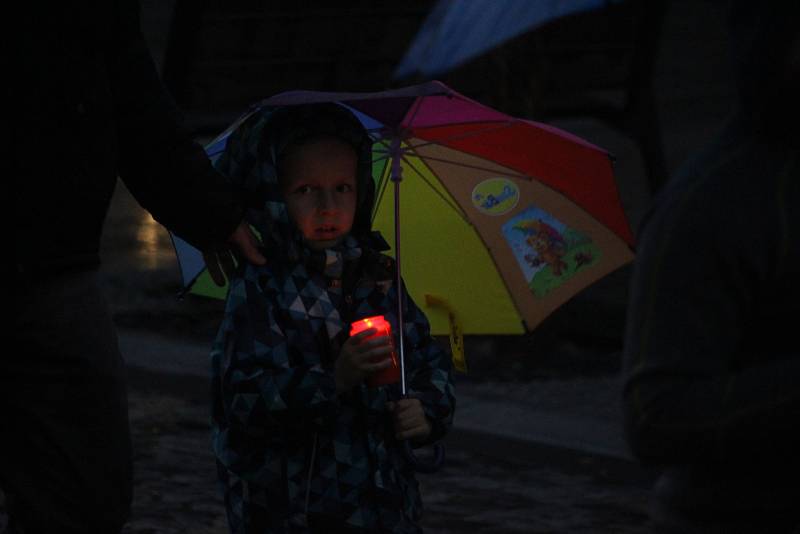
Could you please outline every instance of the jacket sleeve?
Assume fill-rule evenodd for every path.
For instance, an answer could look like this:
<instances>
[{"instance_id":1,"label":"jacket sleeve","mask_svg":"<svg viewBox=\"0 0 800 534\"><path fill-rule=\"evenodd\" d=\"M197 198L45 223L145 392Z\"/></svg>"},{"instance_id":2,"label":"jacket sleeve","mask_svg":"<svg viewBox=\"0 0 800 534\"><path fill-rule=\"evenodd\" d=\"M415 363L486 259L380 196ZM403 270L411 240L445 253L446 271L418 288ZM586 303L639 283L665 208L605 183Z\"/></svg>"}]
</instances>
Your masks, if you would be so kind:
<instances>
[{"instance_id":1,"label":"jacket sleeve","mask_svg":"<svg viewBox=\"0 0 800 534\"><path fill-rule=\"evenodd\" d=\"M408 381L407 385L409 396L420 399L427 418L431 421L433 429L427 442L431 443L443 438L452 425L456 403L451 357L445 352L431 335L428 319L404 289L404 341Z\"/></svg>"},{"instance_id":2,"label":"jacket sleeve","mask_svg":"<svg viewBox=\"0 0 800 534\"><path fill-rule=\"evenodd\" d=\"M118 27L106 56L111 95L114 102L118 141L118 166L121 178L140 204L152 214L155 219L195 246L203 248L213 243L224 242L243 218L240 195L225 178L212 168L202 148L194 141L174 103L161 83L140 29L138 1L119 0L117 9Z\"/></svg>"},{"instance_id":3,"label":"jacket sleeve","mask_svg":"<svg viewBox=\"0 0 800 534\"><path fill-rule=\"evenodd\" d=\"M303 361L302 354L289 343L275 316L275 308L255 280L237 278L232 281L222 333L214 348L221 383L223 408L230 426L247 429L248 433L266 432L275 427L307 428L332 424L337 414L339 405L333 370L316 363L310 364Z\"/></svg>"},{"instance_id":4,"label":"jacket sleeve","mask_svg":"<svg viewBox=\"0 0 800 534\"><path fill-rule=\"evenodd\" d=\"M800 414L800 358L778 353L767 341L760 347L743 348L742 341L754 327L749 318L770 281L771 240L780 241L782 233L759 221L734 212L741 203L727 198L713 198L691 186L654 214L641 237L631 289L623 363L625 427L633 452L646 463L663 464L720 461L757 461L771 455L794 454L800 444L793 430ZM741 365L742 350L753 350L745 356L754 363ZM732 218L722 210L734 210Z\"/></svg>"}]
</instances>

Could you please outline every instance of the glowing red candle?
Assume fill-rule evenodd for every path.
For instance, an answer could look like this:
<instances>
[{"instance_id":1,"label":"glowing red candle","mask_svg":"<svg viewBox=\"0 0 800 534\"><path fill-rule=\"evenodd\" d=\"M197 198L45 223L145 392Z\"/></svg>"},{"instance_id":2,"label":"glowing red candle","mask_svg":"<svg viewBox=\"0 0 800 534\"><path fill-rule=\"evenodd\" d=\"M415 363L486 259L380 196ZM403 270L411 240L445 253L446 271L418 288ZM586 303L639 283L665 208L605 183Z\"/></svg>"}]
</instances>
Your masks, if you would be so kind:
<instances>
[{"instance_id":1,"label":"glowing red candle","mask_svg":"<svg viewBox=\"0 0 800 534\"><path fill-rule=\"evenodd\" d=\"M369 387L373 387L400 382L400 371L398 359L394 346L390 323L385 320L384 316L372 316L356 321L352 323L350 333L351 336L372 328L376 329L377 332L365 339L371 339L379 337L387 336L392 347L392 351L389 355L391 359L392 365L385 369L376 372L367 377L366 383ZM376 362L386 358L382 355Z\"/></svg>"}]
</instances>

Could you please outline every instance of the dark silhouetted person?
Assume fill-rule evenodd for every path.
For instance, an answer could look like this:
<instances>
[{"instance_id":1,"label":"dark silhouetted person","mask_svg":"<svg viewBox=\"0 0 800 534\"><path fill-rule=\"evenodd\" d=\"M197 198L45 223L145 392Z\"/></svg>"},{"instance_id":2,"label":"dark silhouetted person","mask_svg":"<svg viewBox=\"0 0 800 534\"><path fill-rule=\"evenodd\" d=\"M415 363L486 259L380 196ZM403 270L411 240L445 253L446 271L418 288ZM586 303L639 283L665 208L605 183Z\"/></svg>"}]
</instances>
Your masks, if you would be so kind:
<instances>
[{"instance_id":1,"label":"dark silhouetted person","mask_svg":"<svg viewBox=\"0 0 800 534\"><path fill-rule=\"evenodd\" d=\"M634 454L661 472L653 491L652 515L657 533L800 533L800 344L796 341L800 319L800 111L800 41L797 36L800 6L797 2L746 2L738 0L731 3L730 22L741 99L733 120L711 146L685 166L659 196L642 232L632 287L626 337L624 402L627 434Z\"/></svg>"},{"instance_id":2,"label":"dark silhouetted person","mask_svg":"<svg viewBox=\"0 0 800 534\"><path fill-rule=\"evenodd\" d=\"M242 220L244 210L237 192L211 167L200 146L195 144L160 82L139 28L139 4L135 1L98 2L17 3L8 6L5 55L11 66L5 78L4 177L10 184L11 231L14 239L13 266L9 281L12 301L4 304L10 316L8 347L0 358L0 487L6 495L12 532L57 534L118 532L128 517L132 494L131 455L124 367L107 304L96 282L101 230L118 174L136 198L161 223L227 265L225 250L230 245L255 264L263 262L256 240Z\"/></svg>"}]
</instances>

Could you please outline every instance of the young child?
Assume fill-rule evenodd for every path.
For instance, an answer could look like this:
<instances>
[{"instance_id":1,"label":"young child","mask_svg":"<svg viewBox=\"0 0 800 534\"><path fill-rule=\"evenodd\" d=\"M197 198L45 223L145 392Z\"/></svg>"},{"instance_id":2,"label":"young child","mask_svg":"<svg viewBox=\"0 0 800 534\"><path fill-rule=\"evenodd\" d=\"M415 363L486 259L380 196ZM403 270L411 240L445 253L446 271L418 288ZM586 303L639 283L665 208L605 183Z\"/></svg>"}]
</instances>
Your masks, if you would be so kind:
<instances>
[{"instance_id":1,"label":"young child","mask_svg":"<svg viewBox=\"0 0 800 534\"><path fill-rule=\"evenodd\" d=\"M451 425L455 404L450 360L431 337L426 317L403 290L399 298L393 279L394 261L380 252L388 246L370 227L375 188L371 173L371 139L351 112L336 104L311 104L259 111L233 133L217 168L253 193L246 219L260 232L268 260L264 268L246 264L240 277L232 279L225 315L212 351L214 445L231 530L235 533L332 532L420 533L421 500L413 471L402 451L402 439L419 446L441 439ZM365 340L374 330L348 337L350 323L366 316L384 315L397 335L396 299L404 298L404 334L408 399L400 399L399 385L367 387L366 377L389 366L389 336Z\"/></svg>"}]
</instances>

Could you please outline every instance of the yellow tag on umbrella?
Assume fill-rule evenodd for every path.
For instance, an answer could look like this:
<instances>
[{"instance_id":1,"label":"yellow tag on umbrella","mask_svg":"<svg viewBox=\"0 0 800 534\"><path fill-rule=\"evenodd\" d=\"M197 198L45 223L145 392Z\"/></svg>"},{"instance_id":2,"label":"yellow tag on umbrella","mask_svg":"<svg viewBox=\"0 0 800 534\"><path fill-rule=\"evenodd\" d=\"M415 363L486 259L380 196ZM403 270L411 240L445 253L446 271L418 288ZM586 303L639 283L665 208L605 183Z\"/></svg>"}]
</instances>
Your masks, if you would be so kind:
<instances>
[{"instance_id":1,"label":"yellow tag on umbrella","mask_svg":"<svg viewBox=\"0 0 800 534\"><path fill-rule=\"evenodd\" d=\"M464 350L463 335L463 329L452 307L444 298L428 294L425 294L425 301L427 306L444 310L448 315L450 331L450 344L453 364L457 370L467 374L467 367Z\"/></svg>"}]
</instances>

